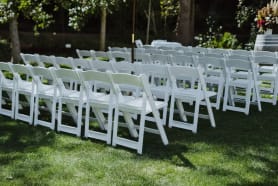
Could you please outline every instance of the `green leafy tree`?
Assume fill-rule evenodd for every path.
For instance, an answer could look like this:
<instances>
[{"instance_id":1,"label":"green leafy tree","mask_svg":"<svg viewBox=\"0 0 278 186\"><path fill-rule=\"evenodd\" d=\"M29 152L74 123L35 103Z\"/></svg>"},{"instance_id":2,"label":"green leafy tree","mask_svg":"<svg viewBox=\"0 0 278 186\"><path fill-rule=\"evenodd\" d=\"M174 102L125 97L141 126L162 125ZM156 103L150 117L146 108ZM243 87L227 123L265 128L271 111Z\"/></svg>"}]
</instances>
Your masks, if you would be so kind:
<instances>
[{"instance_id":1,"label":"green leafy tree","mask_svg":"<svg viewBox=\"0 0 278 186\"><path fill-rule=\"evenodd\" d=\"M9 29L11 45L12 62L17 63L21 60L20 55L20 43L18 29L18 17L21 15L28 19L32 20L34 23L34 30L35 34L38 34L38 31L47 27L53 22L53 18L52 14L46 11L44 8L54 2L46 0L0 0L0 23L9 23ZM54 11L58 8L53 5L50 6L54 6Z\"/></svg>"},{"instance_id":2,"label":"green leafy tree","mask_svg":"<svg viewBox=\"0 0 278 186\"><path fill-rule=\"evenodd\" d=\"M125 0L74 0L70 0L65 3L61 2L64 8L68 9L69 13L69 19L68 26L72 27L75 30L79 31L85 25L86 21L90 15L96 14L100 14L101 23L100 34L100 50L104 50L105 48L106 34L106 21L107 13L113 13L113 11L117 9L123 3L125 3Z\"/></svg>"}]
</instances>

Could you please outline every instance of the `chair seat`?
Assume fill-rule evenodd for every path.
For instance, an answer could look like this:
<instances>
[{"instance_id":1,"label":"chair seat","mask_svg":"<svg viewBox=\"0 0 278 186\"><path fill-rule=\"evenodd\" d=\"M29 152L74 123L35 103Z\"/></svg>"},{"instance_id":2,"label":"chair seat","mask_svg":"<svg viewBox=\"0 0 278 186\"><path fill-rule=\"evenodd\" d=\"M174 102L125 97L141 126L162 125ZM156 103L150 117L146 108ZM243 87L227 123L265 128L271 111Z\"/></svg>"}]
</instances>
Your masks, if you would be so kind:
<instances>
[{"instance_id":1,"label":"chair seat","mask_svg":"<svg viewBox=\"0 0 278 186\"><path fill-rule=\"evenodd\" d=\"M128 112L129 110L138 111L136 112L141 112L144 108L142 107L143 103L143 98L138 98L128 101L119 103L119 108L120 110ZM164 107L166 103L162 101L154 101L155 107L158 109L160 109ZM148 113L152 112L151 106L150 105L148 101L146 104L146 113Z\"/></svg>"}]
</instances>

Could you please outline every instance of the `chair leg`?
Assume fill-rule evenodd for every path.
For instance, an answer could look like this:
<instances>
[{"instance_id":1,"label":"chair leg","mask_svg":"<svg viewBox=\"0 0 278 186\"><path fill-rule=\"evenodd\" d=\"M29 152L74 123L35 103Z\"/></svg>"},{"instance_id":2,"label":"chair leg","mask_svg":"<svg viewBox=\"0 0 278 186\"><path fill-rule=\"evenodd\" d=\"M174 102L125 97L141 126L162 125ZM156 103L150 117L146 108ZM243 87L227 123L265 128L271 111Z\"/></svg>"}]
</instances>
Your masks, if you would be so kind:
<instances>
[{"instance_id":1,"label":"chair leg","mask_svg":"<svg viewBox=\"0 0 278 186\"><path fill-rule=\"evenodd\" d=\"M143 144L144 133L145 123L145 113L142 113L141 116L140 121L139 132L138 143L136 144L137 146L137 153L142 154Z\"/></svg>"},{"instance_id":2,"label":"chair leg","mask_svg":"<svg viewBox=\"0 0 278 186\"><path fill-rule=\"evenodd\" d=\"M163 124L161 118L159 116L159 112L157 110L153 110L152 112L154 116L156 124L162 140L164 145L167 145L169 143L168 140L165 130L163 127Z\"/></svg>"},{"instance_id":3,"label":"chair leg","mask_svg":"<svg viewBox=\"0 0 278 186\"><path fill-rule=\"evenodd\" d=\"M112 146L116 146L117 142L118 134L118 126L119 114L119 110L116 106L115 110L114 121L113 133L112 142Z\"/></svg>"},{"instance_id":4,"label":"chair leg","mask_svg":"<svg viewBox=\"0 0 278 186\"><path fill-rule=\"evenodd\" d=\"M174 106L175 98L172 94L170 104L170 108L169 121L168 122L169 128L172 128L173 124L174 110Z\"/></svg>"},{"instance_id":5,"label":"chair leg","mask_svg":"<svg viewBox=\"0 0 278 186\"><path fill-rule=\"evenodd\" d=\"M197 129L198 121L199 114L200 100L196 100L195 105L194 113L193 120L192 132L195 133L197 133Z\"/></svg>"}]
</instances>

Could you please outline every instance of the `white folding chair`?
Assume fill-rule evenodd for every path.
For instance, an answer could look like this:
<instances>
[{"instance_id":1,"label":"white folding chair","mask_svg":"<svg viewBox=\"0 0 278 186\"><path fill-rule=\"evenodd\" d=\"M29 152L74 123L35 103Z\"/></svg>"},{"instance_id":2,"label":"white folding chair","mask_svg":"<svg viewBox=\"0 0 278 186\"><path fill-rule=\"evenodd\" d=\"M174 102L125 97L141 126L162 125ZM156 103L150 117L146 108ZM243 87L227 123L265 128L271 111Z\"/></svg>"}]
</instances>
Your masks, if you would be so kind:
<instances>
[{"instance_id":1,"label":"white folding chair","mask_svg":"<svg viewBox=\"0 0 278 186\"><path fill-rule=\"evenodd\" d=\"M211 98L211 105L217 109L218 111L220 107L221 99L223 98L223 94L225 82L225 68L224 57L220 58L203 56L195 58L197 59L197 63L203 67L204 69L204 77L207 88L211 91L217 92L216 93L216 98L214 102Z\"/></svg>"},{"instance_id":2,"label":"white folding chair","mask_svg":"<svg viewBox=\"0 0 278 186\"><path fill-rule=\"evenodd\" d=\"M256 55L258 56L254 56L253 61L255 65L256 74L257 80L260 85L259 86L259 92L261 99L262 102L269 102L273 104L274 105L276 105L277 101L278 85L278 74L277 67L278 61L276 57L268 56L260 56Z\"/></svg>"},{"instance_id":3,"label":"white folding chair","mask_svg":"<svg viewBox=\"0 0 278 186\"><path fill-rule=\"evenodd\" d=\"M108 87L111 87L111 80L109 76L106 72L102 72L91 70L88 71L79 71L79 75L81 79L82 87L85 91L87 99L86 103L85 126L85 137L88 137L100 140L106 141L107 144L111 144L112 127L113 115L113 110L115 106L114 96L112 90L106 91L100 91L93 85L98 82L98 83L107 84ZM98 126L90 125L90 120L93 113L98 121Z\"/></svg>"},{"instance_id":4,"label":"white folding chair","mask_svg":"<svg viewBox=\"0 0 278 186\"><path fill-rule=\"evenodd\" d=\"M30 70L31 66L27 65L13 64L11 66L13 70L14 74L15 86L15 119L18 119L27 122L30 124L33 124L34 103L34 99L36 91L36 87L31 78L33 77L32 71ZM27 108L27 112L23 111Z\"/></svg>"},{"instance_id":5,"label":"white folding chair","mask_svg":"<svg viewBox=\"0 0 278 186\"><path fill-rule=\"evenodd\" d=\"M170 79L168 73L167 67L166 65L154 64L137 64L140 65L141 70L140 74L145 74L148 80L154 99L155 100L163 101L165 103L162 114L162 120L164 125L166 125L169 98L170 98L171 87L170 86ZM145 118L148 120L154 121L154 118L148 117Z\"/></svg>"},{"instance_id":6,"label":"white folding chair","mask_svg":"<svg viewBox=\"0 0 278 186\"><path fill-rule=\"evenodd\" d=\"M253 64L250 60L236 59L231 59L227 58L225 62L226 66L226 74L225 89L223 105L223 111L230 110L246 113L244 114L248 115L249 113L250 105L252 96L256 97L252 100L255 100L258 106L258 110L261 111L261 107L258 84L256 74L254 70ZM238 102L242 104L242 101L244 106L237 104ZM252 94L253 91L253 96Z\"/></svg>"},{"instance_id":7,"label":"white folding chair","mask_svg":"<svg viewBox=\"0 0 278 186\"><path fill-rule=\"evenodd\" d=\"M34 126L39 125L47 127L53 130L55 129L56 113L57 98L59 95L59 90L58 90L54 80L55 79L52 73L52 69L53 67L50 68L38 67L31 68L34 76L33 78L35 85L36 83L37 90L35 94L35 98L34 119ZM44 116L46 115L45 110L48 110L50 113L50 119L47 119L49 118Z\"/></svg>"},{"instance_id":8,"label":"white folding chair","mask_svg":"<svg viewBox=\"0 0 278 186\"><path fill-rule=\"evenodd\" d=\"M56 83L58 87L60 93L57 99L58 99L58 114L57 131L61 131L73 134L79 136L81 135L82 115L82 108L85 102L86 102L86 98L84 94L83 89L74 89L74 90L67 86L67 83L70 81L79 82L80 84L80 79L78 74L76 70L69 69L65 69L61 68L62 69L57 69L53 70ZM63 113L67 113L67 110L70 115L73 119L76 124L77 125L70 125L68 121L67 123L63 119ZM64 105L65 105L67 109L68 110L62 109Z\"/></svg>"},{"instance_id":9,"label":"white folding chair","mask_svg":"<svg viewBox=\"0 0 278 186\"><path fill-rule=\"evenodd\" d=\"M116 95L115 120L114 121L113 134L112 145L114 146L119 145L131 148L136 149L139 154L142 153L144 133L145 131L157 134L159 134L164 144L167 145L168 141L165 131L163 127L162 120L158 110L164 108L165 103L161 101L154 101L152 93L145 75L136 76L134 75L119 73L111 74L112 80L113 90ZM137 140L132 140L128 138L118 136L119 118L119 112L122 112L126 122L130 126L134 126L134 123L132 119L131 114L139 114L140 116L139 132L139 136ZM120 87L122 84L139 87L138 88L142 89L142 93L141 96L137 97L139 95L134 95L134 97L128 96L132 100L126 100L124 95L121 94ZM152 113L155 119L156 127L157 129L153 128L149 128L145 127L145 121L146 115Z\"/></svg>"},{"instance_id":10,"label":"white folding chair","mask_svg":"<svg viewBox=\"0 0 278 186\"><path fill-rule=\"evenodd\" d=\"M11 67L12 63L4 62L0 62L0 98L1 102L0 107L0 114L14 118L15 100L15 82L13 79L13 71Z\"/></svg>"},{"instance_id":11,"label":"white folding chair","mask_svg":"<svg viewBox=\"0 0 278 186\"><path fill-rule=\"evenodd\" d=\"M212 127L215 127L215 122L210 100L211 97L216 95L216 93L211 91L207 91L205 82L202 71L199 67L172 66L171 66L168 69L171 80L172 91L171 92L170 114L169 117L169 127L176 127L184 129L190 130L195 133L197 132L198 120L199 116L206 119L209 119ZM199 114L200 106L201 102L204 102L208 112L208 116L203 114ZM188 103L188 106L193 105L195 101L194 112L192 113L184 110L185 103ZM175 107L175 103L176 103L180 116L180 120L175 120L174 117ZM193 122L189 121L187 116L193 116Z\"/></svg>"}]
</instances>

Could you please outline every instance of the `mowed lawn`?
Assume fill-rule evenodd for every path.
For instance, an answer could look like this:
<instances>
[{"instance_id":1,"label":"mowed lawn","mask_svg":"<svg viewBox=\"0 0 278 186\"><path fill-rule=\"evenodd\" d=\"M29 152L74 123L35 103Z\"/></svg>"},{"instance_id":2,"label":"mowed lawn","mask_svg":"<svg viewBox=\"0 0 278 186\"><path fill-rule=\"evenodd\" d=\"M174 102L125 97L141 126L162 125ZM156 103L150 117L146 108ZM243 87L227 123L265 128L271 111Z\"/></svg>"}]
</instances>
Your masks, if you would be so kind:
<instances>
[{"instance_id":1,"label":"mowed lawn","mask_svg":"<svg viewBox=\"0 0 278 186\"><path fill-rule=\"evenodd\" d=\"M133 185L161 185L165 186L192 185L200 186L205 185L219 186L228 185L278 185L278 107L270 104L263 104L263 112L258 112L256 106L251 106L250 116L239 113L227 111L214 111L217 128L211 128L207 120L199 119L199 126L197 135L185 130L173 128L166 128L170 144L164 147L158 135L145 134L144 142L143 155L138 155L135 151L121 147L113 147L105 144L104 142L76 137L72 135L55 132L43 127L35 127L19 121L14 121L9 118L0 116L0 185L99 185Z\"/></svg>"}]
</instances>

